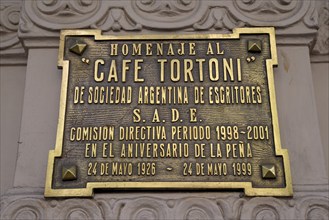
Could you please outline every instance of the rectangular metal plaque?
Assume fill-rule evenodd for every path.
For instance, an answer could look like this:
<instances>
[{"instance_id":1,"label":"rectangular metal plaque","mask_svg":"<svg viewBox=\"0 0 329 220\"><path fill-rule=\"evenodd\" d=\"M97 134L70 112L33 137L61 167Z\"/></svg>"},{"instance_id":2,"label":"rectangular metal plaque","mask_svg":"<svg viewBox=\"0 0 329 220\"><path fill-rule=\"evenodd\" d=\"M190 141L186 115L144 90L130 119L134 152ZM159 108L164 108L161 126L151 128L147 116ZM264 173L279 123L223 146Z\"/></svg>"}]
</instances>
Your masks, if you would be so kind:
<instances>
[{"instance_id":1,"label":"rectangular metal plaque","mask_svg":"<svg viewBox=\"0 0 329 220\"><path fill-rule=\"evenodd\" d=\"M94 189L234 189L244 189L247 196L292 196L292 188L288 152L281 148L277 114L273 74L273 66L277 64L275 36L273 28L242 28L234 30L232 34L156 35L116 36L103 35L97 30L64 30L61 34L58 65L63 68L59 118L55 150L50 150L45 189L45 197L65 196L92 196Z\"/></svg>"}]
</instances>

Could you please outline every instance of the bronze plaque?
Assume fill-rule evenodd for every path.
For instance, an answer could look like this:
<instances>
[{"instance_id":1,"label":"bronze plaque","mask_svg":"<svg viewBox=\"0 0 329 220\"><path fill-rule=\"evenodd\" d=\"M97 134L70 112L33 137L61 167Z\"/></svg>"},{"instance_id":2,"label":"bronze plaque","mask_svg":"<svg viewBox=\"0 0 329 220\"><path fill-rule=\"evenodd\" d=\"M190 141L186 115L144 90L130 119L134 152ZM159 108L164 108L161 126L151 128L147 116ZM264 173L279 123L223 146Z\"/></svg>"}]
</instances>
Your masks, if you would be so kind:
<instances>
[{"instance_id":1,"label":"bronze plaque","mask_svg":"<svg viewBox=\"0 0 329 220\"><path fill-rule=\"evenodd\" d=\"M233 34L157 35L115 36L103 35L97 30L64 30L61 34L58 65L63 68L60 110L55 150L50 150L45 191L45 196L92 196L94 189L222 189L244 189L247 196L292 196L292 185L287 151L281 148L277 114L273 74L273 66L277 64L275 36L273 28L242 28L234 30Z\"/></svg>"}]
</instances>

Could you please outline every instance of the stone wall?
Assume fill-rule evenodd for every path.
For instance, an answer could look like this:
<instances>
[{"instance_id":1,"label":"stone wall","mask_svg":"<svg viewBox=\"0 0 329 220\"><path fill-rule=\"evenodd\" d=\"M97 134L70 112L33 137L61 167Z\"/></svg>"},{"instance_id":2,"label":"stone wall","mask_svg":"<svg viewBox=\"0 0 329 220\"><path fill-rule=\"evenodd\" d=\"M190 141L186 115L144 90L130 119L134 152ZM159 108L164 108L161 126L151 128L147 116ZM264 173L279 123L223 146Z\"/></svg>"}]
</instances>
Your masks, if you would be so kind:
<instances>
[{"instance_id":1,"label":"stone wall","mask_svg":"<svg viewBox=\"0 0 329 220\"><path fill-rule=\"evenodd\" d=\"M1 38L0 42L1 104L1 219L119 219L152 219L156 218L183 219L328 219L329 202L328 193L328 58L328 19L329 9L327 1L249 0L216 1L212 0L153 0L148 1L138 0L117 1L113 0L60 0L56 1L34 0L25 1L15 0L1 0L0 5L1 14L0 23ZM283 147L289 151L294 191L294 198L246 197L241 193L231 192L165 192L97 192L94 199L44 199L43 191L48 153L55 145L61 77L61 71L57 69L57 62L59 35L60 29L100 29L106 34L121 35L187 33L227 33L238 27L261 27L273 25L276 29L279 64L274 70L279 120Z\"/></svg>"}]
</instances>

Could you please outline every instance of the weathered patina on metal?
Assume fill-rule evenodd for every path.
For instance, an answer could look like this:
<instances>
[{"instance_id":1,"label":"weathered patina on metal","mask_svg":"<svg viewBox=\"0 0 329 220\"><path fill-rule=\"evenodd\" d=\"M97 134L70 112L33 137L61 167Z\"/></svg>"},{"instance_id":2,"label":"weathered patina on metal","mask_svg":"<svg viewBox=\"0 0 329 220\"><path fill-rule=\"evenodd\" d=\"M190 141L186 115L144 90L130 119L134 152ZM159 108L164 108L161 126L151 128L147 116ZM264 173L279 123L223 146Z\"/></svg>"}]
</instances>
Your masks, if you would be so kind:
<instances>
[{"instance_id":1,"label":"weathered patina on metal","mask_svg":"<svg viewBox=\"0 0 329 220\"><path fill-rule=\"evenodd\" d=\"M281 148L276 105L273 74L273 66L277 64L274 28L240 28L229 34L116 36L103 35L97 30L63 30L61 36L58 65L63 68L61 98L58 129L55 150L50 150L45 191L46 197L67 196L93 196L93 190L98 188L135 189L182 189L186 190L201 189L244 189L246 196L292 196L292 188L288 155L287 151Z\"/></svg>"}]
</instances>

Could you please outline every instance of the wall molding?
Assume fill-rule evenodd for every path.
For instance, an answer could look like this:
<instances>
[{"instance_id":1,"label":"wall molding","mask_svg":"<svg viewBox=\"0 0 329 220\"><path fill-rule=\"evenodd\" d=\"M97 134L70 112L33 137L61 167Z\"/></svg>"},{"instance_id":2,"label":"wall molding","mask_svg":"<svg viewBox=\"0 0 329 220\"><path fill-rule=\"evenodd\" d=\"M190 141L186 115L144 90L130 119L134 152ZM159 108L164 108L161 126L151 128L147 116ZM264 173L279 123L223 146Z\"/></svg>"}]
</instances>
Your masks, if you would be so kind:
<instances>
[{"instance_id":1,"label":"wall molding","mask_svg":"<svg viewBox=\"0 0 329 220\"><path fill-rule=\"evenodd\" d=\"M27 63L26 56L26 52L22 45L18 36L18 28L20 19L21 5L21 0L16 0L8 1L4 0L0 2L0 32L1 36L0 41L0 55L1 53L0 65L23 65Z\"/></svg>"},{"instance_id":2,"label":"wall molding","mask_svg":"<svg viewBox=\"0 0 329 220\"><path fill-rule=\"evenodd\" d=\"M318 23L319 27L314 44L312 51L311 62L314 63L328 63L329 61L329 2L324 2L319 8L319 14Z\"/></svg>"},{"instance_id":3,"label":"wall molding","mask_svg":"<svg viewBox=\"0 0 329 220\"><path fill-rule=\"evenodd\" d=\"M19 30L19 36L27 47L57 47L60 29L100 29L106 34L145 34L156 31L157 33L180 32L226 33L237 27L252 27L274 26L277 30L278 44L309 45L313 40L317 31L317 13L314 1L291 1L273 0L269 1L255 0L236 0L228 1L200 0L130 0L126 1L110 0L81 1L69 0L48 1L44 0L33 0L24 2Z\"/></svg>"},{"instance_id":4,"label":"wall molding","mask_svg":"<svg viewBox=\"0 0 329 220\"><path fill-rule=\"evenodd\" d=\"M193 32L204 33L227 33L237 27L260 26L272 26L276 28L277 41L278 45L306 45L310 46L312 53L316 55L311 62L327 62L329 56L321 56L328 54L328 27L328 7L323 1L321 6L316 7L316 1L292 1L272 0L268 1L256 0L236 0L228 1L200 0L129 0L125 1L113 0L79 0L32 0L28 1L14 0L2 0L0 4L2 15L0 19L0 30L3 36L0 41L1 60L0 65L26 64L26 51L30 48L58 48L60 29L100 29L106 34L122 35L127 34L147 34L156 32L167 34L171 32L189 33ZM17 57L16 61L11 57Z\"/></svg>"},{"instance_id":5,"label":"wall molding","mask_svg":"<svg viewBox=\"0 0 329 220\"><path fill-rule=\"evenodd\" d=\"M113 31L119 31L116 23L122 18L121 23L131 23L136 25L134 30L150 29L154 30L193 29L199 29L194 25L206 20L221 21L215 25L203 29L209 29L213 28L218 29L226 27L230 29L238 26L231 26L235 22L240 25L255 26L274 26L278 28L285 28L301 21L306 27L311 29L316 27L316 19L315 5L313 1L291 1L273 0L269 1L255 0L238 0L228 1L198 0L180 0L176 1L168 0L131 0L127 1L109 0L82 1L68 0L62 1L33 0L24 2L24 12L31 22L35 25L45 30L56 31L69 28L98 28L104 30L108 30L113 27ZM22 33L34 32L30 29L26 29L24 25L21 25L20 29ZM113 9L120 9L126 13L113 12ZM128 30L131 28L124 28L124 24L121 30Z\"/></svg>"},{"instance_id":6,"label":"wall molding","mask_svg":"<svg viewBox=\"0 0 329 220\"><path fill-rule=\"evenodd\" d=\"M188 193L148 193L144 192L124 193L97 193L93 199L82 198L78 199L73 198L69 199L45 199L43 196L43 189L28 189L22 188L9 190L1 199L1 219L14 219L18 218L41 219L69 219L73 218L84 219L326 219L328 216L329 206L328 187L312 185L312 191L306 190L296 191L293 198L257 197L244 197L241 193L217 192L204 193L200 192Z\"/></svg>"}]
</instances>

